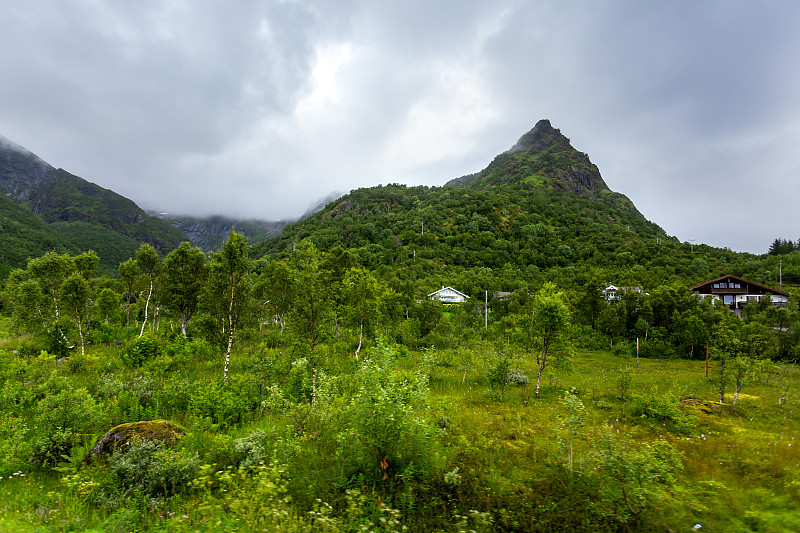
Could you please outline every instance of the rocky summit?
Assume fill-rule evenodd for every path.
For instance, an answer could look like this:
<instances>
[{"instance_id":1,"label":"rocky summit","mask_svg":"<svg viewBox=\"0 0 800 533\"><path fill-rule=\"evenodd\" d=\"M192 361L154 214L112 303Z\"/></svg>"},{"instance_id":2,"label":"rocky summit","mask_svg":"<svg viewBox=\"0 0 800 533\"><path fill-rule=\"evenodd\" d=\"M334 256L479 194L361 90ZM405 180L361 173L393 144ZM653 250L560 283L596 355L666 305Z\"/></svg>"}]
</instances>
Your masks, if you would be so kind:
<instances>
[{"instance_id":1,"label":"rocky summit","mask_svg":"<svg viewBox=\"0 0 800 533\"><path fill-rule=\"evenodd\" d=\"M533 129L525 134L507 151L499 155L481 172L452 180L445 185L478 189L502 185L523 188L541 188L572 193L593 198L609 190L601 176L599 171L586 154L575 149L559 129L553 127L548 119L538 121Z\"/></svg>"}]
</instances>

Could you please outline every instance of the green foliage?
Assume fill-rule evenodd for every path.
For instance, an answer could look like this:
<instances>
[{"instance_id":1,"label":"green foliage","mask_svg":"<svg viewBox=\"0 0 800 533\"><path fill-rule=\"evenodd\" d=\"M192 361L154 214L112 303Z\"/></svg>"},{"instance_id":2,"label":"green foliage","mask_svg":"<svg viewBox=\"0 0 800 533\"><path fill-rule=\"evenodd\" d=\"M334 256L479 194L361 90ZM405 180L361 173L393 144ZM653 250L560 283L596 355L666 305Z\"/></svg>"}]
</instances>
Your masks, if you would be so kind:
<instances>
[{"instance_id":1,"label":"green foliage","mask_svg":"<svg viewBox=\"0 0 800 533\"><path fill-rule=\"evenodd\" d=\"M366 483L394 484L401 480L424 474L432 465L432 431L423 414L428 404L428 378L423 369L410 374L398 371L396 361L396 352L386 344L381 344L377 352L372 353L361 362L355 376L357 387L343 415L341 429L337 437L337 456L343 465L346 477L359 476Z\"/></svg>"},{"instance_id":2,"label":"green foliage","mask_svg":"<svg viewBox=\"0 0 800 533\"><path fill-rule=\"evenodd\" d=\"M680 403L676 398L669 396L655 397L635 396L631 408L631 415L640 419L656 425L660 424L668 430L677 434L687 434L695 430L697 420L695 416L683 413L680 407Z\"/></svg>"},{"instance_id":3,"label":"green foliage","mask_svg":"<svg viewBox=\"0 0 800 533\"><path fill-rule=\"evenodd\" d=\"M770 255L781 255L790 253L798 250L798 245L792 241L780 238L773 241L769 248L767 253Z\"/></svg>"},{"instance_id":4,"label":"green foliage","mask_svg":"<svg viewBox=\"0 0 800 533\"><path fill-rule=\"evenodd\" d=\"M646 444L635 449L626 441L612 435L608 435L601 439L597 457L598 472L602 480L602 497L606 505L599 506L601 513L623 526L631 527L637 524L643 512L667 497L669 488L675 483L676 475L682 470L681 455L667 441L657 441L652 444Z\"/></svg>"},{"instance_id":5,"label":"green foliage","mask_svg":"<svg viewBox=\"0 0 800 533\"><path fill-rule=\"evenodd\" d=\"M223 375L227 382L231 349L237 328L241 326L247 315L253 284L250 275L251 262L248 256L249 249L245 237L232 229L229 236L220 249L212 254L208 267L209 283L206 284L202 304L212 322L212 327L206 330L210 337L211 342L225 350L226 355Z\"/></svg>"},{"instance_id":6,"label":"green foliage","mask_svg":"<svg viewBox=\"0 0 800 533\"><path fill-rule=\"evenodd\" d=\"M163 289L165 293L165 303L178 313L181 319L181 331L186 337L186 326L189 320L196 312L207 274L206 257L202 250L192 246L187 242L182 242L176 249L169 253L164 261Z\"/></svg>"},{"instance_id":7,"label":"green foliage","mask_svg":"<svg viewBox=\"0 0 800 533\"><path fill-rule=\"evenodd\" d=\"M631 395L633 383L633 368L621 368L619 371L619 375L615 381L616 387L620 400L627 402Z\"/></svg>"},{"instance_id":8,"label":"green foliage","mask_svg":"<svg viewBox=\"0 0 800 533\"><path fill-rule=\"evenodd\" d=\"M199 456L195 454L188 454L182 450L165 447L156 441L148 440L134 441L128 450L117 449L108 460L108 468L111 474L116 477L115 486L121 487L124 496L142 495L149 498L174 495L182 491L197 475L200 469Z\"/></svg>"},{"instance_id":9,"label":"green foliage","mask_svg":"<svg viewBox=\"0 0 800 533\"><path fill-rule=\"evenodd\" d=\"M69 455L71 448L81 442L81 435L94 435L103 419L102 409L85 388L66 388L55 393L47 395L37 402L32 420L35 431L33 457L36 464L54 465L61 461L62 455Z\"/></svg>"},{"instance_id":10,"label":"green foliage","mask_svg":"<svg viewBox=\"0 0 800 533\"><path fill-rule=\"evenodd\" d=\"M487 374L487 379L492 390L502 393L507 389L510 383L510 378L509 380L511 364L509 358L505 356L501 356L497 361L495 365L490 368Z\"/></svg>"},{"instance_id":11,"label":"green foliage","mask_svg":"<svg viewBox=\"0 0 800 533\"><path fill-rule=\"evenodd\" d=\"M151 334L146 334L130 342L124 356L125 361L131 366L138 367L145 363L148 360L155 358L158 353L159 348L157 340Z\"/></svg>"}]
</instances>

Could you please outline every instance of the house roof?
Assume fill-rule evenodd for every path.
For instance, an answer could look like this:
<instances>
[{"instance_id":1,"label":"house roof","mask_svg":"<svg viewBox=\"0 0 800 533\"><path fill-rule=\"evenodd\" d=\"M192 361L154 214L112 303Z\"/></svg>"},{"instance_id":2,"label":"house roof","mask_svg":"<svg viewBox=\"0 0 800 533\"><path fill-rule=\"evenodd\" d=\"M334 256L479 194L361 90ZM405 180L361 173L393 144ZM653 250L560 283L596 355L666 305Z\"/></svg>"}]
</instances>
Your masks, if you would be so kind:
<instances>
[{"instance_id":1,"label":"house roof","mask_svg":"<svg viewBox=\"0 0 800 533\"><path fill-rule=\"evenodd\" d=\"M453 288L448 286L449 287L443 287L440 289L429 294L428 297L429 298L434 295L442 292L446 290L450 290L465 298L469 298L469 296Z\"/></svg>"},{"instance_id":2,"label":"house roof","mask_svg":"<svg viewBox=\"0 0 800 533\"><path fill-rule=\"evenodd\" d=\"M705 286L731 279L735 280L741 283L745 283L761 289L766 292L778 295L791 296L791 293L777 289L734 275L725 275L718 278L701 283L690 288L690 290L698 290Z\"/></svg>"}]
</instances>

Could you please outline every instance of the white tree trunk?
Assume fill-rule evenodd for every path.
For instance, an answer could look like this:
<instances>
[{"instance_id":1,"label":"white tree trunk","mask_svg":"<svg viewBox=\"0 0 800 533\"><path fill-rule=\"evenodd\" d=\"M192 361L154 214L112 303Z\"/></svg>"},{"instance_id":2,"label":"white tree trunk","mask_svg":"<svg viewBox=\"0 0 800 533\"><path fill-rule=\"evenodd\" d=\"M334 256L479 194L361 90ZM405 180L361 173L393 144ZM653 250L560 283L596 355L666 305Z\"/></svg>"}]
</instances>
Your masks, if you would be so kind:
<instances>
[{"instance_id":1,"label":"white tree trunk","mask_svg":"<svg viewBox=\"0 0 800 533\"><path fill-rule=\"evenodd\" d=\"M149 303L151 297L153 286L153 281L151 276L150 280L150 284L148 292L148 296L146 301L146 305L145 309L144 318L139 336L140 339L143 334L147 322Z\"/></svg>"},{"instance_id":2,"label":"white tree trunk","mask_svg":"<svg viewBox=\"0 0 800 533\"><path fill-rule=\"evenodd\" d=\"M363 334L363 318L360 323L359 343L357 348L355 352L355 358L358 360L359 353L362 346Z\"/></svg>"}]
</instances>

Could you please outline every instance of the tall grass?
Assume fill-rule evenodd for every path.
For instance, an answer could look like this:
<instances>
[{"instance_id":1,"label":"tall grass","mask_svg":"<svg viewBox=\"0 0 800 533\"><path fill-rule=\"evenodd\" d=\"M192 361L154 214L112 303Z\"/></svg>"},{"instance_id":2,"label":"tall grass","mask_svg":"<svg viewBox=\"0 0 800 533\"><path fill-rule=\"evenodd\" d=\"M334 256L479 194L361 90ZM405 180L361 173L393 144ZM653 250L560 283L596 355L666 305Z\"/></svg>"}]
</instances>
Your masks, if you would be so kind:
<instances>
[{"instance_id":1,"label":"tall grass","mask_svg":"<svg viewBox=\"0 0 800 533\"><path fill-rule=\"evenodd\" d=\"M640 359L599 351L577 351L566 366L547 368L538 398L522 378L494 388L488 376L503 357L516 375L535 375L535 357L505 346L479 342L468 348L417 351L374 344L357 362L349 351L330 349L321 367L319 406L312 409L303 393L309 386L307 368L284 346L261 344L256 337L241 344L232 358L228 388L221 387L222 361L218 353L191 344L163 345L159 354L134 367L123 358L124 346L92 346L83 359L60 362L48 357L0 348L5 382L0 403L6 422L0 426L0 444L29 443L17 422L35 424L44 398L63 390L86 389L98 406L96 433L143 416L169 419L184 426L186 435L173 452L177 458L198 457L204 469L195 481L156 498L122 488L112 469L97 465L76 465L74 478L53 470L51 465L28 465L25 450L0 454L9 470L0 481L0 530L43 531L140 530L163 531L257 531L280 525L284 530L352 531L364 526L375 530L510 531L565 530L688 530L700 523L705 531L800 531L800 409L790 387L785 402L777 402L784 387L775 379L758 381L745 389L736 407L718 404L714 368L706 378L704 364L694 361ZM797 369L789 369L785 379L799 381ZM367 423L373 405L381 419Z\"/></svg>"}]
</instances>

